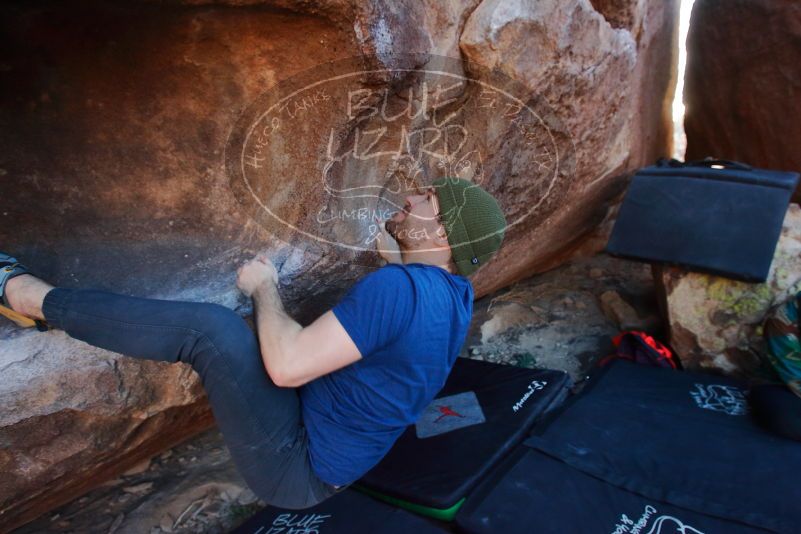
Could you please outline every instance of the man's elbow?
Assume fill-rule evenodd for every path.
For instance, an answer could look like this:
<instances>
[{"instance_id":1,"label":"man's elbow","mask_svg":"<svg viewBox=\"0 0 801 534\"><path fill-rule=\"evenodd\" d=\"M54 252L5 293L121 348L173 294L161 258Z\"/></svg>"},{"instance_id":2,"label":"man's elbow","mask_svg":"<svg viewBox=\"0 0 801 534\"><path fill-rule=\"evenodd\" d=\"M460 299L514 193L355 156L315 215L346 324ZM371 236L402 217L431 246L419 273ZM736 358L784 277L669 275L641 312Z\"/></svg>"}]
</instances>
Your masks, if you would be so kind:
<instances>
[{"instance_id":1,"label":"man's elbow","mask_svg":"<svg viewBox=\"0 0 801 534\"><path fill-rule=\"evenodd\" d=\"M270 379L276 387L287 388L296 388L302 386L306 381L302 380L290 369L286 367L273 364L268 364L265 360L265 368Z\"/></svg>"},{"instance_id":2,"label":"man's elbow","mask_svg":"<svg viewBox=\"0 0 801 534\"><path fill-rule=\"evenodd\" d=\"M273 384L279 387L290 387L287 382L290 382L288 375L285 369L282 369L278 362L270 361L262 356L264 368L269 378Z\"/></svg>"},{"instance_id":3,"label":"man's elbow","mask_svg":"<svg viewBox=\"0 0 801 534\"><path fill-rule=\"evenodd\" d=\"M275 365L271 366L265 365L266 370L269 377L273 384L279 387L293 387L289 384L291 381L285 371L277 369Z\"/></svg>"},{"instance_id":4,"label":"man's elbow","mask_svg":"<svg viewBox=\"0 0 801 534\"><path fill-rule=\"evenodd\" d=\"M275 386L280 387L286 387L285 382L284 376L275 371L276 370L267 369L267 373L270 379Z\"/></svg>"},{"instance_id":5,"label":"man's elbow","mask_svg":"<svg viewBox=\"0 0 801 534\"><path fill-rule=\"evenodd\" d=\"M274 378L270 375L273 382L276 386L283 388L297 388L307 383L309 381L300 378L289 375L279 375Z\"/></svg>"}]
</instances>

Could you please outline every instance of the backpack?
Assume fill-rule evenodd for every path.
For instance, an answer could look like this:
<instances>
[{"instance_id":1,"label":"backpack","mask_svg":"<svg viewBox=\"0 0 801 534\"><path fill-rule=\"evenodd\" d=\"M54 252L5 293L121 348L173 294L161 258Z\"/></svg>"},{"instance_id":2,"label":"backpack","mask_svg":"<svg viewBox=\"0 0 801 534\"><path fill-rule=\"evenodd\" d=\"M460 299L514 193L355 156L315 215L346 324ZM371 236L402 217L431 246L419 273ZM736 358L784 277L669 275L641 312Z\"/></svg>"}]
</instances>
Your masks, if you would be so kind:
<instances>
[{"instance_id":1,"label":"backpack","mask_svg":"<svg viewBox=\"0 0 801 534\"><path fill-rule=\"evenodd\" d=\"M640 364L666 368L679 369L679 364L672 351L643 331L623 331L612 339L613 343L616 348L616 353L600 359L597 366L602 367L614 359L624 359Z\"/></svg>"},{"instance_id":2,"label":"backpack","mask_svg":"<svg viewBox=\"0 0 801 534\"><path fill-rule=\"evenodd\" d=\"M763 334L766 346L766 354L770 362L783 382L797 395L801 398L801 312L801 291L794 296L770 310L763 323Z\"/></svg>"}]
</instances>

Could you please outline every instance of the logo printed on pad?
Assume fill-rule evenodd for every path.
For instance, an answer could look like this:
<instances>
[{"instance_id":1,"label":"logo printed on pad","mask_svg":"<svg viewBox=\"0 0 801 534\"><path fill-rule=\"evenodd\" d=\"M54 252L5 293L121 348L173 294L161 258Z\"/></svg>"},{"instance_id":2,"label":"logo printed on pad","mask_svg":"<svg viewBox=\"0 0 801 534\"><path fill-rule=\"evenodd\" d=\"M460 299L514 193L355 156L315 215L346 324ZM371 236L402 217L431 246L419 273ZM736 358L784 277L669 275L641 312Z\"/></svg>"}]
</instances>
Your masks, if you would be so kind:
<instances>
[{"instance_id":1,"label":"logo printed on pad","mask_svg":"<svg viewBox=\"0 0 801 534\"><path fill-rule=\"evenodd\" d=\"M438 435L469 426L484 423L486 419L476 396L474 392L470 391L436 399L427 406L415 425L417 438L422 439Z\"/></svg>"},{"instance_id":2,"label":"logo printed on pad","mask_svg":"<svg viewBox=\"0 0 801 534\"><path fill-rule=\"evenodd\" d=\"M534 392L544 389L547 385L547 381L543 381L533 380L528 386L526 391L522 397L512 406L512 411L517 412L521 409L524 404Z\"/></svg>"},{"instance_id":3,"label":"logo printed on pad","mask_svg":"<svg viewBox=\"0 0 801 534\"><path fill-rule=\"evenodd\" d=\"M256 532L260 534L319 534L321 528L326 519L333 517L329 514L299 514L285 513L277 516L268 530L264 531L264 526L261 526Z\"/></svg>"},{"instance_id":4,"label":"logo printed on pad","mask_svg":"<svg viewBox=\"0 0 801 534\"><path fill-rule=\"evenodd\" d=\"M442 405L444 406L437 406L442 415L441 415L433 422L437 423L444 418L449 416L460 417L465 417L458 413L453 410L448 406Z\"/></svg>"},{"instance_id":5,"label":"logo printed on pad","mask_svg":"<svg viewBox=\"0 0 801 534\"><path fill-rule=\"evenodd\" d=\"M643 513L636 522L625 514L622 514L612 534L704 534L703 532L682 522L681 520L675 517L667 515L662 515L654 517L658 511L654 506L646 505ZM646 530L649 526L650 530Z\"/></svg>"},{"instance_id":6,"label":"logo printed on pad","mask_svg":"<svg viewBox=\"0 0 801 534\"><path fill-rule=\"evenodd\" d=\"M748 411L747 404L744 391L738 388L730 386L715 384L707 385L696 383L695 390L691 390L690 394L697 404L701 408L725 413L729 415L745 415Z\"/></svg>"}]
</instances>

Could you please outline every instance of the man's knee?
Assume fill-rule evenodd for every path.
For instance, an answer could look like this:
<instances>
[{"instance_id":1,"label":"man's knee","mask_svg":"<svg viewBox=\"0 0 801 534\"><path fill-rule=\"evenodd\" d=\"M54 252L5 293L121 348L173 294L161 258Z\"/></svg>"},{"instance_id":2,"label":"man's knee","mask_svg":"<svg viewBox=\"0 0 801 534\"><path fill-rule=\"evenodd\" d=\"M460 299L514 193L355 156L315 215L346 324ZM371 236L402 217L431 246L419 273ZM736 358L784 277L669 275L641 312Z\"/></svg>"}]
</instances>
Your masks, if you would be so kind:
<instances>
[{"instance_id":1,"label":"man's knee","mask_svg":"<svg viewBox=\"0 0 801 534\"><path fill-rule=\"evenodd\" d=\"M211 303L202 303L195 310L195 322L198 330L220 349L232 345L248 345L240 350L251 350L256 343L255 336L242 317L232 310L224 306Z\"/></svg>"},{"instance_id":2,"label":"man's knee","mask_svg":"<svg viewBox=\"0 0 801 534\"><path fill-rule=\"evenodd\" d=\"M284 491L280 488L271 487L261 491L254 490L258 497L263 500L269 505L280 508L292 510L304 510L316 506L331 497L329 495L321 496L315 495L310 489L303 491L290 492Z\"/></svg>"}]
</instances>

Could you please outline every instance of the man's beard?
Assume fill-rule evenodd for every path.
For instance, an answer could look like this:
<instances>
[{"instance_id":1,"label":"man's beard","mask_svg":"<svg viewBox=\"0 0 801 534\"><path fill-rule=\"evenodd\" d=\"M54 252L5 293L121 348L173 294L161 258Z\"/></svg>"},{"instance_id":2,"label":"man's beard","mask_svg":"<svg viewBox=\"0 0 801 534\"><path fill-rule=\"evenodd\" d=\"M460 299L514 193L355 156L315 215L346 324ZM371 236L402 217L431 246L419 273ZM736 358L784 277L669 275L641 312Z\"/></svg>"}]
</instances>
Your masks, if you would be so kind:
<instances>
[{"instance_id":1,"label":"man's beard","mask_svg":"<svg viewBox=\"0 0 801 534\"><path fill-rule=\"evenodd\" d=\"M385 222L385 229L390 236L397 241L397 235L396 231L398 230L399 222L390 219Z\"/></svg>"}]
</instances>

